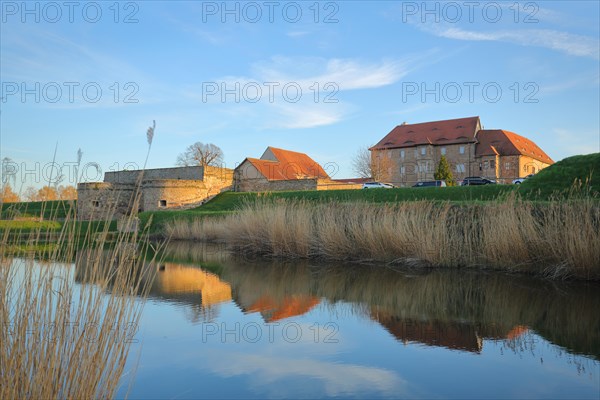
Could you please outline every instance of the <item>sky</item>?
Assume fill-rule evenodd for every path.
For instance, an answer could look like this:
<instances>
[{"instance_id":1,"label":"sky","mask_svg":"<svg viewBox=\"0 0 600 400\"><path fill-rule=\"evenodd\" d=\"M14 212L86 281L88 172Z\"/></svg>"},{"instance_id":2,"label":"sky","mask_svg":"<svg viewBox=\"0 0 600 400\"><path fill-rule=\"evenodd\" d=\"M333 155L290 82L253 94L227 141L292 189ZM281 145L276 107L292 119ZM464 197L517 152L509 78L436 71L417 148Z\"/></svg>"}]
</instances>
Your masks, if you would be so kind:
<instances>
[{"instance_id":1,"label":"sky","mask_svg":"<svg viewBox=\"0 0 600 400\"><path fill-rule=\"evenodd\" d=\"M303 152L322 164L333 178L355 177L351 162L359 148L375 144L398 124L479 116L485 129L505 129L532 139L555 161L574 155L600 152L600 3L596 1L479 2L341 1L255 2L217 1L41 2L0 1L0 158L11 158L15 189L47 184L57 177L53 162L60 166L64 184L102 180L103 172L143 166L148 150L146 131L156 121L155 133L147 163L148 168L173 167L179 154L194 142L213 143L223 149L225 166L233 169L247 157L260 157L267 145ZM83 154L76 172L79 148Z\"/></svg>"}]
</instances>

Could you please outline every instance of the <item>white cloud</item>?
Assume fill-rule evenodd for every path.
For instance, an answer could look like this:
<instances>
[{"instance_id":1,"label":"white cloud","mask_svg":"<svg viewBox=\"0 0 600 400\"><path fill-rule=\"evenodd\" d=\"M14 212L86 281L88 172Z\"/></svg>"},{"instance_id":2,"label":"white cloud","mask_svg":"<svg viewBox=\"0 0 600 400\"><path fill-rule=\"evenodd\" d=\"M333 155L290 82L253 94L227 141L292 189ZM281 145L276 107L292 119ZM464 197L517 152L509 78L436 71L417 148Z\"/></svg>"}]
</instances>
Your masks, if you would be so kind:
<instances>
[{"instance_id":1,"label":"white cloud","mask_svg":"<svg viewBox=\"0 0 600 400\"><path fill-rule=\"evenodd\" d=\"M553 30L545 29L507 30L488 32L479 32L466 30L441 24L436 25L430 24L418 25L422 29L437 36L451 39L471 41L498 41L518 44L525 46L532 46L546 48L576 56L598 59L600 56L599 46L600 42L595 38Z\"/></svg>"},{"instance_id":2,"label":"white cloud","mask_svg":"<svg viewBox=\"0 0 600 400\"><path fill-rule=\"evenodd\" d=\"M264 388L275 382L296 377L317 379L323 385L322 389L314 385L315 395L324 391L327 396L336 396L360 393L366 388L370 391L399 395L406 390L406 381L401 378L394 372L380 368L349 364L342 364L310 359L291 359L284 357L268 356L253 354L219 352L208 355L206 365L211 371L225 377L245 375L251 375L254 382ZM288 396L292 393L278 393L283 396Z\"/></svg>"},{"instance_id":3,"label":"white cloud","mask_svg":"<svg viewBox=\"0 0 600 400\"><path fill-rule=\"evenodd\" d=\"M394 84L422 62L431 62L431 52L427 52L427 56L423 55L397 59L389 59L376 62L368 62L356 59L287 57L275 56L267 60L255 63L251 66L249 76L226 76L215 79L213 83L218 89L219 94L211 96L206 100L212 104L233 102L227 109L232 108L238 112L245 100L242 95L240 101L235 101L232 94L224 99L221 94L237 87L239 91L244 92L243 88L250 84L248 88L259 86L262 92L260 100L252 104L252 111L265 115L258 125L264 128L280 128L287 129L308 128L334 124L344 119L353 108L351 104L344 102L341 93L345 91L374 89ZM191 89L188 93L189 97L198 99L200 91ZM249 97L256 99L255 90L251 88ZM293 101L300 88L300 101ZM283 91L287 87L289 91Z\"/></svg>"},{"instance_id":4,"label":"white cloud","mask_svg":"<svg viewBox=\"0 0 600 400\"><path fill-rule=\"evenodd\" d=\"M254 64L251 69L258 80L273 82L296 82L304 88L309 88L316 82L323 84L330 82L336 84L340 90L350 90L376 88L389 85L396 82L408 73L408 65L412 60L385 60L378 62L363 62L352 59L340 59L272 57L269 61Z\"/></svg>"},{"instance_id":5,"label":"white cloud","mask_svg":"<svg viewBox=\"0 0 600 400\"><path fill-rule=\"evenodd\" d=\"M275 105L272 108L277 111L278 117L266 124L269 128L284 128L289 129L308 128L333 124L341 120L347 113L342 105L330 104L303 104L301 105L297 104Z\"/></svg>"}]
</instances>

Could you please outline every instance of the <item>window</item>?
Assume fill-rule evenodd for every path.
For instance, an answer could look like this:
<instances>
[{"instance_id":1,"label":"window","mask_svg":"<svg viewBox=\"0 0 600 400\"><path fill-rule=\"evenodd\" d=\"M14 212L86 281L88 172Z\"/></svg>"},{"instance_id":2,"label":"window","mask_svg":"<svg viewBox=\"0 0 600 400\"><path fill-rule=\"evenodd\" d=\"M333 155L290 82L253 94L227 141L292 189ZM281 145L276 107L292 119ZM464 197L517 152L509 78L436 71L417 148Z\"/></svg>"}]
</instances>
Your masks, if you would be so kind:
<instances>
[{"instance_id":1,"label":"window","mask_svg":"<svg viewBox=\"0 0 600 400\"><path fill-rule=\"evenodd\" d=\"M388 151L387 154L388 158L391 158L392 154L392 151Z\"/></svg>"},{"instance_id":2,"label":"window","mask_svg":"<svg viewBox=\"0 0 600 400\"><path fill-rule=\"evenodd\" d=\"M100 206L100 202L95 200L93 201L92 202L92 206L95 208L99 208Z\"/></svg>"},{"instance_id":3,"label":"window","mask_svg":"<svg viewBox=\"0 0 600 400\"><path fill-rule=\"evenodd\" d=\"M465 152L465 148L464 146L460 146L459 148L459 152L460 154L464 154Z\"/></svg>"},{"instance_id":4,"label":"window","mask_svg":"<svg viewBox=\"0 0 600 400\"><path fill-rule=\"evenodd\" d=\"M414 149L414 153L415 159L418 155L418 150L416 149Z\"/></svg>"},{"instance_id":5,"label":"window","mask_svg":"<svg viewBox=\"0 0 600 400\"><path fill-rule=\"evenodd\" d=\"M446 148L444 147L442 147L440 151L441 151L441 155L446 155Z\"/></svg>"},{"instance_id":6,"label":"window","mask_svg":"<svg viewBox=\"0 0 600 400\"><path fill-rule=\"evenodd\" d=\"M482 171L482 164L480 161L479 166L479 170Z\"/></svg>"},{"instance_id":7,"label":"window","mask_svg":"<svg viewBox=\"0 0 600 400\"><path fill-rule=\"evenodd\" d=\"M496 160L490 160L490 167L491 169L495 169L496 166L495 161Z\"/></svg>"},{"instance_id":8,"label":"window","mask_svg":"<svg viewBox=\"0 0 600 400\"><path fill-rule=\"evenodd\" d=\"M528 166L527 165L523 165L523 170L524 172L528 172Z\"/></svg>"},{"instance_id":9,"label":"window","mask_svg":"<svg viewBox=\"0 0 600 400\"><path fill-rule=\"evenodd\" d=\"M406 151L402 150L400 152L400 157L403 158L405 157L405 152Z\"/></svg>"},{"instance_id":10,"label":"window","mask_svg":"<svg viewBox=\"0 0 600 400\"><path fill-rule=\"evenodd\" d=\"M401 166L400 169L400 174L403 175L406 173L406 169L405 166Z\"/></svg>"},{"instance_id":11,"label":"window","mask_svg":"<svg viewBox=\"0 0 600 400\"><path fill-rule=\"evenodd\" d=\"M421 155L426 155L426 147L422 147L421 150Z\"/></svg>"},{"instance_id":12,"label":"window","mask_svg":"<svg viewBox=\"0 0 600 400\"><path fill-rule=\"evenodd\" d=\"M456 172L459 173L464 173L465 171L465 165L463 164L456 164Z\"/></svg>"},{"instance_id":13,"label":"window","mask_svg":"<svg viewBox=\"0 0 600 400\"><path fill-rule=\"evenodd\" d=\"M511 168L510 162L505 162L505 169L508 170Z\"/></svg>"},{"instance_id":14,"label":"window","mask_svg":"<svg viewBox=\"0 0 600 400\"><path fill-rule=\"evenodd\" d=\"M167 207L167 200L160 200L159 203L159 207Z\"/></svg>"},{"instance_id":15,"label":"window","mask_svg":"<svg viewBox=\"0 0 600 400\"><path fill-rule=\"evenodd\" d=\"M486 160L484 162L484 169L488 169L489 167L489 162L490 161Z\"/></svg>"}]
</instances>

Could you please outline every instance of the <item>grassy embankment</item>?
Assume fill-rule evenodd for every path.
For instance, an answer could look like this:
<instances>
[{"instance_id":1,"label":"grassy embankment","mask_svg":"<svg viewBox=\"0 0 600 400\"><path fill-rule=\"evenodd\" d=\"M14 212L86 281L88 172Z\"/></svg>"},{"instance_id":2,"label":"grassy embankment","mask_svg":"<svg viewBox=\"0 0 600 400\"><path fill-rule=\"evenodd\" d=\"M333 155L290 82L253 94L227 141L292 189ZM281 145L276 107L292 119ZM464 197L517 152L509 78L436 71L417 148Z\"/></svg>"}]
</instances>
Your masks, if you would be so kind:
<instances>
[{"instance_id":1,"label":"grassy embankment","mask_svg":"<svg viewBox=\"0 0 600 400\"><path fill-rule=\"evenodd\" d=\"M73 218L76 202L74 201L59 201L8 203L1 204L0 211L0 234L8 232L9 235L17 237L25 237L35 234L39 235L39 240L55 240L59 237L62 230L65 229L65 225L70 224L77 234L77 238L82 239L87 232L101 232L106 229L110 232L116 232L117 228L116 221L78 221Z\"/></svg>"},{"instance_id":2,"label":"grassy embankment","mask_svg":"<svg viewBox=\"0 0 600 400\"><path fill-rule=\"evenodd\" d=\"M521 186L493 186L466 188L445 188L354 191L345 198L346 193L326 192L306 192L305 198L294 193L283 193L252 199L251 193L236 213L230 213L217 218L170 221L165 227L172 239L216 241L223 242L238 251L276 257L313 258L391 262L423 261L432 266L490 268L524 272L556 278L571 277L594 280L600 279L600 206L598 199L598 186L592 171L600 169L600 155L569 158L544 171ZM414 201L398 201L400 196ZM224 204L223 198L212 205Z\"/></svg>"}]
</instances>

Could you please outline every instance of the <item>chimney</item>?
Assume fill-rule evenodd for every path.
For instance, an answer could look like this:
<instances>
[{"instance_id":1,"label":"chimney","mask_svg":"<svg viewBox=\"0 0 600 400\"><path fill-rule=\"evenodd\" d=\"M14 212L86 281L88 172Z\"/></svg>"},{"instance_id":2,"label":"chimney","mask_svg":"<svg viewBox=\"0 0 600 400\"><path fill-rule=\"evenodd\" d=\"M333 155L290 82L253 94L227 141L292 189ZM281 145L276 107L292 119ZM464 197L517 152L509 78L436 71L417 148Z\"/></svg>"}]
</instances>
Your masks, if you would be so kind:
<instances>
[{"instance_id":1,"label":"chimney","mask_svg":"<svg viewBox=\"0 0 600 400\"><path fill-rule=\"evenodd\" d=\"M407 122L405 121L400 125L402 126L407 125Z\"/></svg>"}]
</instances>

